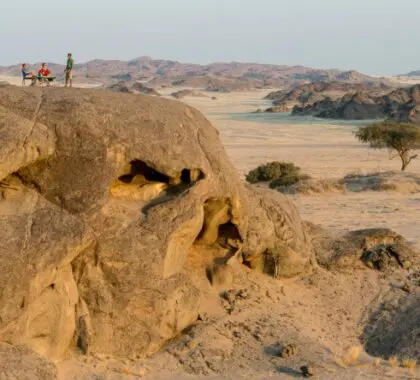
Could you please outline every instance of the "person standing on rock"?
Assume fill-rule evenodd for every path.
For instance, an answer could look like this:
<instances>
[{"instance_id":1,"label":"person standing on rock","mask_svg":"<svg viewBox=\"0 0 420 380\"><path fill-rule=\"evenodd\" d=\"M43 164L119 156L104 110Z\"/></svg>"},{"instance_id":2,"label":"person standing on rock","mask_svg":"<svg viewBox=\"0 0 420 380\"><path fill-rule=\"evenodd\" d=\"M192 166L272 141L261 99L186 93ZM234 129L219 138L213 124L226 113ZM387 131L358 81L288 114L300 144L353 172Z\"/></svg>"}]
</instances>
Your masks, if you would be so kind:
<instances>
[{"instance_id":1,"label":"person standing on rock","mask_svg":"<svg viewBox=\"0 0 420 380\"><path fill-rule=\"evenodd\" d=\"M68 84L71 88L72 86L72 81L73 71L74 61L71 53L68 53L67 58L67 60L65 72L65 87L68 87Z\"/></svg>"}]
</instances>

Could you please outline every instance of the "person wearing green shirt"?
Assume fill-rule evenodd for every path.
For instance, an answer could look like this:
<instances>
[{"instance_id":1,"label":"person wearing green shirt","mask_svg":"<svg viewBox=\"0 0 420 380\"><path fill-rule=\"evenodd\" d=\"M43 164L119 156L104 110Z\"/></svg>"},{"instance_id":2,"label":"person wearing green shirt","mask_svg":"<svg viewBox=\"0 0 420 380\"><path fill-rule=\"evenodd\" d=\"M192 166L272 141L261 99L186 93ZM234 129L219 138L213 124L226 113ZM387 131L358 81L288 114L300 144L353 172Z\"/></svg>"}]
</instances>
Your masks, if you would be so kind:
<instances>
[{"instance_id":1,"label":"person wearing green shirt","mask_svg":"<svg viewBox=\"0 0 420 380\"><path fill-rule=\"evenodd\" d=\"M67 60L65 72L65 87L69 86L72 87L72 83L73 71L74 61L71 53L68 53L67 58Z\"/></svg>"}]
</instances>

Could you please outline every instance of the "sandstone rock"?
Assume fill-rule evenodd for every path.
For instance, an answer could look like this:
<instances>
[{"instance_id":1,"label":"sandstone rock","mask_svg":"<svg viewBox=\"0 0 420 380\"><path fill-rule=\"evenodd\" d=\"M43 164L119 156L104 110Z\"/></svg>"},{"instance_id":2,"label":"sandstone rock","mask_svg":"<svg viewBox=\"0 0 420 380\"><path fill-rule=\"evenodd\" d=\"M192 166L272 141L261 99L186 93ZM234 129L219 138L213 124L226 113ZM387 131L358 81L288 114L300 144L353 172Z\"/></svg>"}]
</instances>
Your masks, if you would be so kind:
<instances>
[{"instance_id":1,"label":"sandstone rock","mask_svg":"<svg viewBox=\"0 0 420 380\"><path fill-rule=\"evenodd\" d=\"M368 267L379 271L388 272L398 269L411 270L416 270L420 269L420 256L413 246L400 235L386 228L377 228L352 231L347 233L339 234L333 234L321 228L310 223L307 223L307 228L312 237L312 241L317 257L318 263L328 268L346 268L355 267L364 268Z\"/></svg>"},{"instance_id":2,"label":"sandstone rock","mask_svg":"<svg viewBox=\"0 0 420 380\"><path fill-rule=\"evenodd\" d=\"M292 343L291 344L287 344L282 347L280 351L280 356L283 358L289 358L294 356L298 354L298 349L296 345L297 344Z\"/></svg>"},{"instance_id":3,"label":"sandstone rock","mask_svg":"<svg viewBox=\"0 0 420 380\"><path fill-rule=\"evenodd\" d=\"M40 356L28 349L23 347L14 347L8 344L0 344L0 379L5 380L11 379L26 380L53 380L57 379L57 370L54 364L48 361L47 359Z\"/></svg>"},{"instance_id":4,"label":"sandstone rock","mask_svg":"<svg viewBox=\"0 0 420 380\"><path fill-rule=\"evenodd\" d=\"M313 368L309 366L301 366L300 369L302 372L303 377L307 378L311 377L315 375L315 372Z\"/></svg>"},{"instance_id":5,"label":"sandstone rock","mask_svg":"<svg viewBox=\"0 0 420 380\"><path fill-rule=\"evenodd\" d=\"M226 247L243 247L243 257L263 263L258 269L277 277L290 277L309 269L313 255L311 242L295 208L279 194L259 192L244 185L230 163L218 137L218 133L198 111L181 103L159 98L92 90L1 87L0 92L0 181L9 185L0 187L0 268L0 340L22 345L55 360L77 348L86 353L91 352L127 357L142 356L154 353L198 318L201 290L185 267L188 262L205 279L205 265L199 259L211 245L222 260L226 254Z\"/></svg>"}]
</instances>

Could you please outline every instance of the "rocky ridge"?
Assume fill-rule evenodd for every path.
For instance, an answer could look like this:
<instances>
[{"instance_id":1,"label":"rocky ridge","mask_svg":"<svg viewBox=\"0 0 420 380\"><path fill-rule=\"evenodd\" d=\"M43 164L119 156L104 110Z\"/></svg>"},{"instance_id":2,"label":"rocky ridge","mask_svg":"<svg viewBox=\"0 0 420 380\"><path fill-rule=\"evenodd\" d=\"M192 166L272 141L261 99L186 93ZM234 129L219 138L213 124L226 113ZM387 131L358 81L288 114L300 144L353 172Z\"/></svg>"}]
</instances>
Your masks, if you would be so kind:
<instances>
[{"instance_id":1,"label":"rocky ridge","mask_svg":"<svg viewBox=\"0 0 420 380\"><path fill-rule=\"evenodd\" d=\"M326 70L309 68L300 66L270 65L266 64L233 62L225 63L214 63L206 65L183 63L177 61L153 59L149 57L140 57L128 61L114 60L94 60L84 63L75 63L75 74L79 82L97 83L107 86L119 81L149 81L156 86L170 86L187 84L192 87L221 91L228 91L247 90L256 88L285 87L304 81L331 81L360 82L377 81L376 79L353 71ZM7 67L0 67L0 75L20 75L20 65L14 65ZM62 80L64 66L59 64L49 63L49 67ZM40 67L39 63L30 66L34 69Z\"/></svg>"}]
</instances>

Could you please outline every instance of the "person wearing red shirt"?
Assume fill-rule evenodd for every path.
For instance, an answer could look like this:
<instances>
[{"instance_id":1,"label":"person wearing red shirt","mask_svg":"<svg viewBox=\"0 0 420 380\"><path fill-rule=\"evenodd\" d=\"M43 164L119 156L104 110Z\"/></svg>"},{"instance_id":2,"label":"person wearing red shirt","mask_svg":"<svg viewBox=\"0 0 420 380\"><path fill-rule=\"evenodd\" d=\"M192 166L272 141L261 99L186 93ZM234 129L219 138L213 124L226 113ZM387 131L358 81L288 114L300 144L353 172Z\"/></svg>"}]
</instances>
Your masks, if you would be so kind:
<instances>
[{"instance_id":1,"label":"person wearing red shirt","mask_svg":"<svg viewBox=\"0 0 420 380\"><path fill-rule=\"evenodd\" d=\"M50 76L51 72L48 67L46 63L42 63L42 65L39 71L38 72L38 78L40 82L45 81L48 83L49 83L48 78Z\"/></svg>"}]
</instances>

